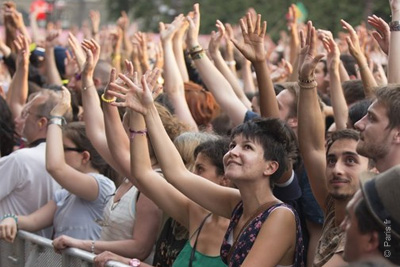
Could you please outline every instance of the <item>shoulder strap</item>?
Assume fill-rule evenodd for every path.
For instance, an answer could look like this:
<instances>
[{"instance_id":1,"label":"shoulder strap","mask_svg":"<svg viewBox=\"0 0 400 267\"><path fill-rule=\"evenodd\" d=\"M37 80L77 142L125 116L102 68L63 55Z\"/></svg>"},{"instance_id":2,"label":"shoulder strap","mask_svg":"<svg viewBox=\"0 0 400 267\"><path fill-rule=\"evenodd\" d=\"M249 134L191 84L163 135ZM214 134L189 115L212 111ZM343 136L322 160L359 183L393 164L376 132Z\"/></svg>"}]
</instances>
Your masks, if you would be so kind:
<instances>
[{"instance_id":1,"label":"shoulder strap","mask_svg":"<svg viewBox=\"0 0 400 267\"><path fill-rule=\"evenodd\" d=\"M229 266L229 261L236 245L245 228L262 212L263 212L271 207L281 203L274 201L272 202L268 202L259 207L249 218L246 222L242 227L240 231L230 249L228 255L227 260ZM232 235L233 233L233 228L232 230Z\"/></svg>"},{"instance_id":2,"label":"shoulder strap","mask_svg":"<svg viewBox=\"0 0 400 267\"><path fill-rule=\"evenodd\" d=\"M209 218L212 214L213 213L209 213L203 220L197 229L189 239L188 242L190 242L190 241L193 236L193 235L197 233L195 241L193 246L192 249L189 261L189 267L192 267L192 263L194 259L196 249L197 245L198 238L202 228L208 217Z\"/></svg>"}]
</instances>

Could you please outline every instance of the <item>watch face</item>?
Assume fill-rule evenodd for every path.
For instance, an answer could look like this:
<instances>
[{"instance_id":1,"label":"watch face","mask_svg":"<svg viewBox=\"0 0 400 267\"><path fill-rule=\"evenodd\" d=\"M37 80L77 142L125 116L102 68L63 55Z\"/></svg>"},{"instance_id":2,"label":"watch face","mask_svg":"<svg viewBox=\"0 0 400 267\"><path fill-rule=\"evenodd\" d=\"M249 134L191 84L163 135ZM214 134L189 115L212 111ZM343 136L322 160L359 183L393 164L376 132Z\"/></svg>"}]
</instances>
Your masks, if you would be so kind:
<instances>
[{"instance_id":1,"label":"watch face","mask_svg":"<svg viewBox=\"0 0 400 267\"><path fill-rule=\"evenodd\" d=\"M130 260L130 266L132 266L136 267L140 266L140 262L141 264L140 260L139 260L135 258L135 259Z\"/></svg>"}]
</instances>

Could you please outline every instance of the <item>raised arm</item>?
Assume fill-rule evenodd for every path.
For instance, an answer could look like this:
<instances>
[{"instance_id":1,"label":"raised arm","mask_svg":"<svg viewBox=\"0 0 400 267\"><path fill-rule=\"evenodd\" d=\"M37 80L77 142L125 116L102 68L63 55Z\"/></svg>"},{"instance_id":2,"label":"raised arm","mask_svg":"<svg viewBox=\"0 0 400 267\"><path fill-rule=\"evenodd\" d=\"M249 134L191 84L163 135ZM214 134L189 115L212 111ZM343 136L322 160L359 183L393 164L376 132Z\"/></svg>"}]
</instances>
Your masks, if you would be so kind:
<instances>
[{"instance_id":1,"label":"raised arm","mask_svg":"<svg viewBox=\"0 0 400 267\"><path fill-rule=\"evenodd\" d=\"M342 19L341 21L343 28L347 30L350 36L347 36L346 39L351 55L355 58L359 67L361 77L364 87L365 96L368 98L374 96L374 90L377 84L373 76L372 72L369 68L367 60L361 49L358 36L356 32L352 26Z\"/></svg>"},{"instance_id":2,"label":"raised arm","mask_svg":"<svg viewBox=\"0 0 400 267\"><path fill-rule=\"evenodd\" d=\"M391 31L389 46L388 61L388 83L400 83L400 77L399 73L400 67L400 53L399 49L400 43L400 0L390 0L391 14L392 22L388 25L391 25L390 29Z\"/></svg>"},{"instance_id":3,"label":"raised arm","mask_svg":"<svg viewBox=\"0 0 400 267\"><path fill-rule=\"evenodd\" d=\"M154 105L152 97L152 93L145 82L142 82L143 88L137 88L134 97L131 101L123 94L124 90L120 89L122 93L114 92L109 92L125 100L125 102L114 102L113 105L120 106L127 106L144 115L148 133L154 151L163 171L163 174L170 183L189 198L205 208L219 215L229 218L234 207L240 199L238 190L222 187L194 174L187 170L177 150L165 131L158 113ZM134 138L145 138L140 136L140 132L133 132ZM143 128L135 128L135 131L141 131L146 130ZM131 155L135 155L134 150ZM140 175L140 173L135 173L135 175Z\"/></svg>"},{"instance_id":4,"label":"raised arm","mask_svg":"<svg viewBox=\"0 0 400 267\"><path fill-rule=\"evenodd\" d=\"M47 84L52 85L62 85L62 80L57 68L56 63L54 52L54 48L56 45L60 33L56 30L47 33L45 45L45 66L46 70Z\"/></svg>"},{"instance_id":5,"label":"raised arm","mask_svg":"<svg viewBox=\"0 0 400 267\"><path fill-rule=\"evenodd\" d=\"M173 41L173 49L176 61L178 65L180 74L183 81L183 82L187 82L189 81L189 77L188 72L185 61L184 52L184 37L189 25L189 23L185 20L180 26L173 36L172 43Z\"/></svg>"},{"instance_id":6,"label":"raised arm","mask_svg":"<svg viewBox=\"0 0 400 267\"><path fill-rule=\"evenodd\" d=\"M91 32L92 38L98 42L99 42L99 28L101 19L100 12L96 10L90 10L89 15L91 23Z\"/></svg>"},{"instance_id":7,"label":"raised arm","mask_svg":"<svg viewBox=\"0 0 400 267\"><path fill-rule=\"evenodd\" d=\"M237 78L223 58L221 53L219 49L221 41L225 34L225 28L223 24L218 19L216 24L218 31L216 34L213 30L211 37L208 48L209 53L214 62L215 67L217 68L230 84L236 95L249 110L251 107L251 102L249 101L239 83ZM229 42L231 41L227 40Z\"/></svg>"},{"instance_id":8,"label":"raised arm","mask_svg":"<svg viewBox=\"0 0 400 267\"><path fill-rule=\"evenodd\" d=\"M264 117L272 117L279 118L279 109L269 71L266 60L266 54L264 48L264 39L267 25L266 21L261 23L261 15L257 14L257 21L253 22L249 13L246 16L246 23L244 19L239 20L243 36L244 43L240 43L234 39L232 41L239 50L253 65L256 72L258 85L260 96L260 105L261 115Z\"/></svg>"},{"instance_id":9,"label":"raised arm","mask_svg":"<svg viewBox=\"0 0 400 267\"><path fill-rule=\"evenodd\" d=\"M186 101L185 97L185 93L183 80L180 72L174 52L172 39L174 35L184 23L185 18L182 14L177 16L171 24L166 25L160 21L160 36L162 44L163 49L164 61L164 90L167 94L170 101L174 108L176 116L182 121L188 124L194 131L198 131L197 125L192 116Z\"/></svg>"},{"instance_id":10,"label":"raised arm","mask_svg":"<svg viewBox=\"0 0 400 267\"><path fill-rule=\"evenodd\" d=\"M8 96L6 100L9 106L11 111L14 118L18 117L21 113L23 106L26 102L28 95L28 83L29 61L30 54L29 49L29 44L27 39L23 35L19 35L14 42L17 51L16 68L16 72L15 72L11 82L9 88Z\"/></svg>"},{"instance_id":11,"label":"raised arm","mask_svg":"<svg viewBox=\"0 0 400 267\"><path fill-rule=\"evenodd\" d=\"M82 44L82 48L86 54L86 60L83 65L81 74L82 82L82 88L81 92L82 98L82 103L84 111L83 116L85 123L86 132L92 144L105 161L121 174L121 167L118 161L112 156L107 143L103 114L101 107L100 102L96 88L94 85L93 77L94 69L99 59L100 53L100 45L93 39L90 41L84 41Z\"/></svg>"},{"instance_id":12,"label":"raised arm","mask_svg":"<svg viewBox=\"0 0 400 267\"><path fill-rule=\"evenodd\" d=\"M235 94L229 83L209 59L200 45L198 41L198 37L200 24L200 16L199 5L195 3L194 7L193 18L189 16L187 18L190 24L187 36L187 45L195 65L201 77L207 88L211 91L220 107L227 113L233 122L234 125L238 125L243 122L247 109L246 107Z\"/></svg>"},{"instance_id":13,"label":"raised arm","mask_svg":"<svg viewBox=\"0 0 400 267\"><path fill-rule=\"evenodd\" d=\"M339 72L340 60L340 52L338 47L331 35L327 35L322 38L322 40L324 47L328 53L327 56L327 62L329 71L330 81L330 88L331 98L336 127L336 130L346 129L346 125L348 117L348 109L341 84L340 76Z\"/></svg>"},{"instance_id":14,"label":"raised arm","mask_svg":"<svg viewBox=\"0 0 400 267\"><path fill-rule=\"evenodd\" d=\"M62 130L59 123L60 119L70 107L70 92L63 86L62 93L62 98L50 113L51 117L49 121L46 138L47 142L46 147L46 169L60 185L71 193L79 197L89 201L93 201L97 199L99 192L99 186L95 178L90 175L77 170L66 163L64 154ZM90 161L90 154L86 151L82 151L82 161Z\"/></svg>"},{"instance_id":15,"label":"raised arm","mask_svg":"<svg viewBox=\"0 0 400 267\"><path fill-rule=\"evenodd\" d=\"M310 21L307 23L307 38L305 39L301 31L301 51L299 57L299 80L300 92L298 108L298 137L300 150L305 166L313 193L321 208L325 209L325 201L328 194L325 175L326 162L325 157L325 134L324 119L318 102L317 87L314 76L314 71L317 64L324 55L316 55L316 36L315 29Z\"/></svg>"}]
</instances>

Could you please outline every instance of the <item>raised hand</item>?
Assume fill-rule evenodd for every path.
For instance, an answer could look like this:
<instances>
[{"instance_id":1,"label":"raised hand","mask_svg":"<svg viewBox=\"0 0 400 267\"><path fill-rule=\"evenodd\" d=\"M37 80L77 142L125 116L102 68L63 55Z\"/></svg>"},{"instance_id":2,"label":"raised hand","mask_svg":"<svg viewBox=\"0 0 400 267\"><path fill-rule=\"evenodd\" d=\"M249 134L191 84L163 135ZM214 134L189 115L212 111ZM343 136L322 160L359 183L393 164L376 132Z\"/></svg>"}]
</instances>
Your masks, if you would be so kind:
<instances>
[{"instance_id":1,"label":"raised hand","mask_svg":"<svg viewBox=\"0 0 400 267\"><path fill-rule=\"evenodd\" d=\"M295 4L293 4L289 7L288 12L286 16L287 23L288 31L297 30L297 21L296 12L296 8Z\"/></svg>"},{"instance_id":2,"label":"raised hand","mask_svg":"<svg viewBox=\"0 0 400 267\"><path fill-rule=\"evenodd\" d=\"M249 61L253 62L262 62L266 60L266 54L264 46L264 39L266 31L267 26L267 22L264 20L261 27L261 16L259 13L257 16L257 20L254 24L251 18L251 14L247 12L246 19L246 23L243 17L240 21L240 25L244 41L243 43L239 43L236 39L231 39L234 44L238 49Z\"/></svg>"},{"instance_id":3,"label":"raised hand","mask_svg":"<svg viewBox=\"0 0 400 267\"><path fill-rule=\"evenodd\" d=\"M200 26L200 14L199 5L197 2L193 7L193 12L190 13L187 17L187 19L189 23L189 27L186 40L187 45L189 49L190 49L198 45L198 38Z\"/></svg>"},{"instance_id":4,"label":"raised hand","mask_svg":"<svg viewBox=\"0 0 400 267\"><path fill-rule=\"evenodd\" d=\"M388 24L381 18L376 16L377 15L371 15L373 16L368 16L368 22L371 26L375 28L375 31L372 32L372 34L375 39L378 43L380 47L385 54L388 54L389 48L390 32L390 28Z\"/></svg>"},{"instance_id":5,"label":"raised hand","mask_svg":"<svg viewBox=\"0 0 400 267\"><path fill-rule=\"evenodd\" d=\"M100 12L96 10L90 10L89 15L91 21L92 29L92 33L93 35L98 33L99 29L100 21Z\"/></svg>"},{"instance_id":6,"label":"raised hand","mask_svg":"<svg viewBox=\"0 0 400 267\"><path fill-rule=\"evenodd\" d=\"M126 12L125 11L121 11L121 17L117 20L117 24L119 28L120 27L123 31L126 31L129 25L129 18Z\"/></svg>"},{"instance_id":7,"label":"raised hand","mask_svg":"<svg viewBox=\"0 0 400 267\"><path fill-rule=\"evenodd\" d=\"M82 71L85 61L85 54L80 45L79 42L75 36L70 32L69 34L68 32L68 42L74 56L78 65L79 71Z\"/></svg>"},{"instance_id":8,"label":"raised hand","mask_svg":"<svg viewBox=\"0 0 400 267\"><path fill-rule=\"evenodd\" d=\"M167 25L162 22L159 23L160 38L163 43L168 42L166 41L171 41L174 36L179 30L181 28L185 21L185 17L181 14L177 16L171 24L167 24Z\"/></svg>"},{"instance_id":9,"label":"raised hand","mask_svg":"<svg viewBox=\"0 0 400 267\"><path fill-rule=\"evenodd\" d=\"M158 92L152 92L150 89L156 82L157 79L160 74L160 70L156 69L157 70L147 72L141 79L141 84L135 83L131 80L124 74L119 74L119 78L126 84L123 86L114 82L110 83L108 94L112 95L122 100L124 100L120 102L114 102L110 104L120 107L128 107L131 109L144 115L148 112L153 103L153 98L152 94ZM151 77L151 81L147 81L147 77ZM155 71L155 74L152 73Z\"/></svg>"},{"instance_id":10,"label":"raised hand","mask_svg":"<svg viewBox=\"0 0 400 267\"><path fill-rule=\"evenodd\" d=\"M66 87L62 86L61 97L60 101L57 104L52 110L50 113L51 116L63 116L71 107L71 95L69 91Z\"/></svg>"},{"instance_id":11,"label":"raised hand","mask_svg":"<svg viewBox=\"0 0 400 267\"><path fill-rule=\"evenodd\" d=\"M315 81L314 72L316 67L319 61L323 58L323 54L316 55L316 45L317 37L315 28L313 26L311 20L307 24L307 35L305 38L303 31L300 31L301 47L299 58L299 81Z\"/></svg>"},{"instance_id":12,"label":"raised hand","mask_svg":"<svg viewBox=\"0 0 400 267\"><path fill-rule=\"evenodd\" d=\"M327 52L327 63L330 68L335 68L336 70L339 66L340 62L340 51L338 46L334 40L332 36L332 34L326 34L322 39L323 45L325 49Z\"/></svg>"},{"instance_id":13,"label":"raised hand","mask_svg":"<svg viewBox=\"0 0 400 267\"><path fill-rule=\"evenodd\" d=\"M29 41L22 35L18 35L16 39L14 40L14 44L17 50L17 61L16 59L17 68L22 67L28 67L29 63L30 52L29 45Z\"/></svg>"},{"instance_id":14,"label":"raised hand","mask_svg":"<svg viewBox=\"0 0 400 267\"><path fill-rule=\"evenodd\" d=\"M350 36L347 36L346 39L347 45L348 43L349 50L352 56L356 58L356 59L364 55L363 54L360 44L359 39L359 38L356 32L352 26L342 19L341 22L343 29L347 30Z\"/></svg>"},{"instance_id":15,"label":"raised hand","mask_svg":"<svg viewBox=\"0 0 400 267\"><path fill-rule=\"evenodd\" d=\"M99 59L100 55L100 45L93 39L89 40L84 40L82 43L82 49L85 51L86 55L86 60L83 65L82 72L89 74L93 74L94 70L95 67Z\"/></svg>"},{"instance_id":16,"label":"raised hand","mask_svg":"<svg viewBox=\"0 0 400 267\"><path fill-rule=\"evenodd\" d=\"M208 48L210 54L213 55L219 52L221 41L225 34L225 29L224 25L221 21L217 20L216 23L216 27L218 28L218 32L212 31L211 36L211 37Z\"/></svg>"},{"instance_id":17,"label":"raised hand","mask_svg":"<svg viewBox=\"0 0 400 267\"><path fill-rule=\"evenodd\" d=\"M47 48L56 46L57 44L58 46L58 38L60 34L60 31L58 30L50 30L52 31L48 31L46 35L46 46Z\"/></svg>"}]
</instances>

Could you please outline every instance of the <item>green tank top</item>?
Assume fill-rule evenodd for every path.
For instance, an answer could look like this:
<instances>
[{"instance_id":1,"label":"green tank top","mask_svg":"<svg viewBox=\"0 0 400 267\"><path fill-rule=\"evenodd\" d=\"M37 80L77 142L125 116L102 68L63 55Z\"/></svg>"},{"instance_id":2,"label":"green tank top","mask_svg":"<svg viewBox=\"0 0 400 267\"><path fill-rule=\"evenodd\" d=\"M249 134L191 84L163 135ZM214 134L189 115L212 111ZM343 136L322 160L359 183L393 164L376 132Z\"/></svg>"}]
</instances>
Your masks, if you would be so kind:
<instances>
[{"instance_id":1,"label":"green tank top","mask_svg":"<svg viewBox=\"0 0 400 267\"><path fill-rule=\"evenodd\" d=\"M201 253L195 250L195 254L194 259L192 263L192 267L225 267L228 266L224 263L223 263L220 256L208 256ZM189 241L187 241L184 247L178 255L173 264L173 267L188 267L191 254L192 248Z\"/></svg>"}]
</instances>

